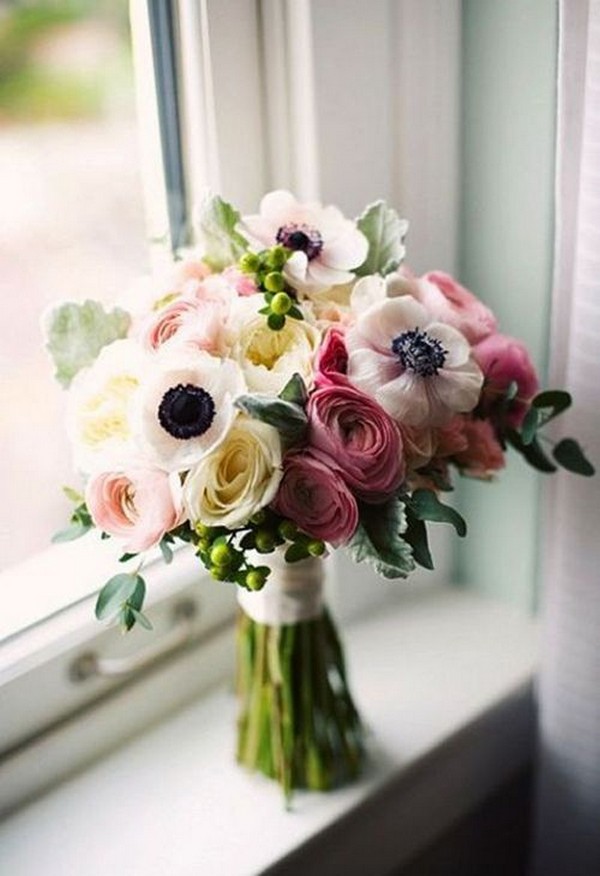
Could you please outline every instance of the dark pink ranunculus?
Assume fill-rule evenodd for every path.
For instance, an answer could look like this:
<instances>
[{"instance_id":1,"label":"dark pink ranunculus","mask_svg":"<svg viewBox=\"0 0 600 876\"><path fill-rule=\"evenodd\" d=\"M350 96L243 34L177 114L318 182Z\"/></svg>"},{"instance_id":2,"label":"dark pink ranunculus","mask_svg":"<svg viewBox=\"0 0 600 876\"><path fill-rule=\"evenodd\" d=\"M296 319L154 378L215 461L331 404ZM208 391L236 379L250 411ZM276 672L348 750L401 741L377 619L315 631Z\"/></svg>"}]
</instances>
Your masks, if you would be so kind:
<instances>
[{"instance_id":1,"label":"dark pink ranunculus","mask_svg":"<svg viewBox=\"0 0 600 876\"><path fill-rule=\"evenodd\" d=\"M535 369L526 348L523 343L511 337L497 333L492 335L474 347L473 354L484 375L484 383L479 410L485 416L489 417L499 425L505 424L512 427L517 427L521 424L539 385ZM517 394L506 410L504 406L504 397L509 387L514 381L517 385Z\"/></svg>"},{"instance_id":2,"label":"dark pink ranunculus","mask_svg":"<svg viewBox=\"0 0 600 876\"><path fill-rule=\"evenodd\" d=\"M494 472L502 468L505 463L503 450L497 439L492 424L486 420L465 418L464 427L464 434L467 440L467 448L454 456L454 460L464 473L472 477L483 479L489 479Z\"/></svg>"},{"instance_id":3,"label":"dark pink ranunculus","mask_svg":"<svg viewBox=\"0 0 600 876\"><path fill-rule=\"evenodd\" d=\"M329 385L316 390L310 396L307 407L309 422L308 440L310 445L328 454L341 468L342 476L355 495L367 502L383 502L398 489L404 478L403 444L399 428L389 415L379 404L351 385Z\"/></svg>"},{"instance_id":4,"label":"dark pink ranunculus","mask_svg":"<svg viewBox=\"0 0 600 876\"><path fill-rule=\"evenodd\" d=\"M349 381L347 377L348 355L344 337L345 331L338 326L332 326L327 331L317 354L314 383L318 388L333 385L348 385Z\"/></svg>"},{"instance_id":5,"label":"dark pink ranunculus","mask_svg":"<svg viewBox=\"0 0 600 876\"><path fill-rule=\"evenodd\" d=\"M434 318L448 324L461 332L471 345L477 343L490 335L497 330L497 322L493 313L472 293L460 284L450 275L441 271L433 271L426 274L417 281L417 298L427 308Z\"/></svg>"},{"instance_id":6,"label":"dark pink ranunculus","mask_svg":"<svg viewBox=\"0 0 600 876\"><path fill-rule=\"evenodd\" d=\"M346 544L350 540L357 528L359 519L357 503L344 480L339 466L325 454L314 448L306 448L286 455L283 465L283 477L273 505L280 514L296 523L300 529L308 535L327 542L336 547Z\"/></svg>"}]
</instances>

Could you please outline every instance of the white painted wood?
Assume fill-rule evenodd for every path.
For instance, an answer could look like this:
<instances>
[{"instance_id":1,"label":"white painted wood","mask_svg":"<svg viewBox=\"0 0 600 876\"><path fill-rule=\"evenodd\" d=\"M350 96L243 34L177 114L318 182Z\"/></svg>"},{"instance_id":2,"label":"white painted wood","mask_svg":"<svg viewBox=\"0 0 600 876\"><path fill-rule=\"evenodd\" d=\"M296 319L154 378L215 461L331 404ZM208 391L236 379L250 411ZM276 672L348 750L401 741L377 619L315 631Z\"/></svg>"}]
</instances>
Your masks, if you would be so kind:
<instances>
[{"instance_id":1,"label":"white painted wood","mask_svg":"<svg viewBox=\"0 0 600 876\"><path fill-rule=\"evenodd\" d=\"M285 872L382 876L393 871L524 766L530 757L532 716L531 679L536 660L535 625L516 611L470 594L443 590L408 595L397 611L382 611L360 621L346 635L351 682L369 728L369 769L356 785L330 794L297 794L291 812L286 812L278 787L237 767L233 760L235 704L231 694L219 689L11 817L0 826L0 871L14 875L82 873L87 875L168 876L246 876L258 873L295 851L298 855L285 863ZM63 744L77 746L82 734L101 737L105 723L102 705L79 726L64 733ZM59 756L55 740L39 748L39 758ZM144 709L147 697L134 699L135 706ZM128 697L120 707L129 713L132 702Z\"/></svg>"}]
</instances>

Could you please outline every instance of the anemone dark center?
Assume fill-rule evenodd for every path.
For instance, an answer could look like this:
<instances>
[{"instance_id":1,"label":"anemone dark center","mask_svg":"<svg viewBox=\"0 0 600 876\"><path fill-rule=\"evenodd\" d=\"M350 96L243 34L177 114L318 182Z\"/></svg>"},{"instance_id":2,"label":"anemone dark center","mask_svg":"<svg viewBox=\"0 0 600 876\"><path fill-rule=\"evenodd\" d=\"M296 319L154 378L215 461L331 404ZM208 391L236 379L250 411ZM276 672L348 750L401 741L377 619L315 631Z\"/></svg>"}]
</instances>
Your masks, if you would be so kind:
<instances>
[{"instance_id":1,"label":"anemone dark center","mask_svg":"<svg viewBox=\"0 0 600 876\"><path fill-rule=\"evenodd\" d=\"M158 419L162 427L172 436L181 440L201 436L211 425L215 415L215 405L212 397L204 388L191 384L179 384L168 389L161 400L158 410Z\"/></svg>"},{"instance_id":2,"label":"anemone dark center","mask_svg":"<svg viewBox=\"0 0 600 876\"><path fill-rule=\"evenodd\" d=\"M398 356L404 368L422 377L428 377L436 375L439 369L443 367L448 353L444 348L439 340L428 335L426 331L416 329L405 332L393 339L391 347L394 354Z\"/></svg>"},{"instance_id":3,"label":"anemone dark center","mask_svg":"<svg viewBox=\"0 0 600 876\"><path fill-rule=\"evenodd\" d=\"M309 261L317 257L321 251L323 246L323 240L320 233L317 229L304 224L290 223L279 228L276 235L276 239L278 243L286 247L295 251L301 251L305 253Z\"/></svg>"}]
</instances>

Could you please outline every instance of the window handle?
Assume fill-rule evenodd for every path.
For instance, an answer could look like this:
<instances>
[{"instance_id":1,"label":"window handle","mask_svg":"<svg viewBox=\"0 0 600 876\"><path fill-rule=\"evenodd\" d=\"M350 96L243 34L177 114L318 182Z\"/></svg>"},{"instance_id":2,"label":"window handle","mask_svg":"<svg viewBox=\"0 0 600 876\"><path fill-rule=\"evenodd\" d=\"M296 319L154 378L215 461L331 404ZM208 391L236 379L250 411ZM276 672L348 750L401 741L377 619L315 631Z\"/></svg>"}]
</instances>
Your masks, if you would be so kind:
<instances>
[{"instance_id":1,"label":"window handle","mask_svg":"<svg viewBox=\"0 0 600 876\"><path fill-rule=\"evenodd\" d=\"M194 620L198 610L197 602L188 599L178 602L174 609L173 616L174 625L172 629L155 643L131 656L111 658L102 656L94 651L86 652L77 657L71 665L69 673L71 680L78 682L86 681L91 678L114 679L123 679L147 669L156 662L165 658L184 648L193 638Z\"/></svg>"}]
</instances>

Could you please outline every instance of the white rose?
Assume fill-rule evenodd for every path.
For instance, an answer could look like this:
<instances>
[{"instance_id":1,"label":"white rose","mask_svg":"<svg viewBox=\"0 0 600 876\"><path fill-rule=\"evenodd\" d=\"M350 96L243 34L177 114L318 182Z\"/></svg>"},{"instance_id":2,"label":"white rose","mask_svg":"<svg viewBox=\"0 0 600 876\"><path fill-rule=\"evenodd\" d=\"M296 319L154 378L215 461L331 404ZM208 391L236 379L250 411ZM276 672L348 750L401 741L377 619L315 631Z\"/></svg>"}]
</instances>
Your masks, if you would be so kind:
<instances>
[{"instance_id":1,"label":"white rose","mask_svg":"<svg viewBox=\"0 0 600 876\"><path fill-rule=\"evenodd\" d=\"M314 357L320 343L320 333L316 327L306 320L287 318L284 327L278 331L270 329L264 316L257 313L257 306L262 306L262 298L259 305L254 300L258 295L236 301L235 311L230 324L230 331L233 337L231 355L239 364L244 374L250 392L278 394L295 372L299 373L307 385L312 383Z\"/></svg>"},{"instance_id":2,"label":"white rose","mask_svg":"<svg viewBox=\"0 0 600 876\"><path fill-rule=\"evenodd\" d=\"M203 459L187 476L183 490L184 506L192 522L200 522L209 526L224 526L232 528L247 522L252 515L273 500L282 476L281 468L282 452L280 437L275 428L244 415L240 415L219 447Z\"/></svg>"},{"instance_id":3,"label":"white rose","mask_svg":"<svg viewBox=\"0 0 600 876\"><path fill-rule=\"evenodd\" d=\"M148 367L148 358L136 342L125 339L118 340L103 348L97 358L91 366L80 371L73 381L69 390L67 406L67 431L73 446L75 466L84 473L102 470L120 469L135 460L140 455L134 439L133 417L134 403L144 374Z\"/></svg>"}]
</instances>

